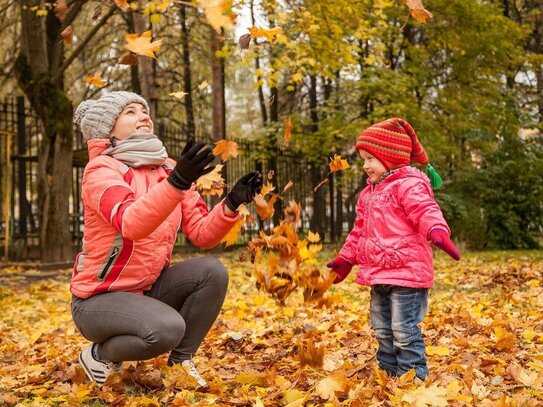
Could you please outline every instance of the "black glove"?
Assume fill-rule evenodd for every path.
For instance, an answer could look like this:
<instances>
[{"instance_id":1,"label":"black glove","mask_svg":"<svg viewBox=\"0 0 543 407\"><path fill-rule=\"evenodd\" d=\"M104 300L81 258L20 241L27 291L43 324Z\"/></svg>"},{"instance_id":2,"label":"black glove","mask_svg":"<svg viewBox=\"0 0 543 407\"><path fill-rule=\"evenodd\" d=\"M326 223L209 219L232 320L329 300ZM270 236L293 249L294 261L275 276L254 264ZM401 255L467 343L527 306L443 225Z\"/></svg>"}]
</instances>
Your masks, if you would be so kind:
<instances>
[{"instance_id":1,"label":"black glove","mask_svg":"<svg viewBox=\"0 0 543 407\"><path fill-rule=\"evenodd\" d=\"M225 205L235 213L241 204L247 204L253 201L255 196L261 191L263 180L261 172L250 172L239 179L233 187L231 191L227 194Z\"/></svg>"},{"instance_id":2,"label":"black glove","mask_svg":"<svg viewBox=\"0 0 543 407\"><path fill-rule=\"evenodd\" d=\"M192 183L202 176L212 171L216 166L206 167L206 166L213 161L215 157L212 152L212 148L208 146L204 148L205 143L198 143L194 146L194 141L191 137L187 142L177 161L176 166L167 179L174 187L183 190L190 189Z\"/></svg>"}]
</instances>

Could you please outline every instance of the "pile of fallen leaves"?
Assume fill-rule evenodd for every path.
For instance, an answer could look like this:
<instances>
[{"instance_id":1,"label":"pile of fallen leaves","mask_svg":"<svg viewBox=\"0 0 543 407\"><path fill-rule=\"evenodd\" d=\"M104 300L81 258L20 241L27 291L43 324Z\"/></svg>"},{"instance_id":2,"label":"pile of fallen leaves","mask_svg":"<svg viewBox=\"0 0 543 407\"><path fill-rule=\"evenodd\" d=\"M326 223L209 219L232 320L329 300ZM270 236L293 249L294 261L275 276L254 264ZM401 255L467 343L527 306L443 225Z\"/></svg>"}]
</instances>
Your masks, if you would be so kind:
<instances>
[{"instance_id":1,"label":"pile of fallen leaves","mask_svg":"<svg viewBox=\"0 0 543 407\"><path fill-rule=\"evenodd\" d=\"M221 315L196 356L197 367L210 384L208 392L199 392L182 368L166 366L165 355L149 361L124 363L124 373L110 378L102 388L87 382L76 361L78 353L86 344L73 325L69 311L68 270L57 278L0 288L0 405L182 406L192 405L257 406L390 405L413 406L537 406L543 403L543 252L522 253L466 254L458 264L439 253L436 260L437 282L431 294L430 311L423 324L427 346L430 374L424 384L410 374L392 380L376 369L375 357L376 343L368 321L368 289L355 285L353 274L342 284L329 288L330 300L321 308L314 302L304 303L302 292L294 291L281 307L268 294L258 290L250 262L239 262L239 250L220 256L231 272L231 284ZM332 250L322 250L316 257L316 267L322 267L333 255ZM6 273L0 269L4 281L19 273Z\"/></svg>"}]
</instances>

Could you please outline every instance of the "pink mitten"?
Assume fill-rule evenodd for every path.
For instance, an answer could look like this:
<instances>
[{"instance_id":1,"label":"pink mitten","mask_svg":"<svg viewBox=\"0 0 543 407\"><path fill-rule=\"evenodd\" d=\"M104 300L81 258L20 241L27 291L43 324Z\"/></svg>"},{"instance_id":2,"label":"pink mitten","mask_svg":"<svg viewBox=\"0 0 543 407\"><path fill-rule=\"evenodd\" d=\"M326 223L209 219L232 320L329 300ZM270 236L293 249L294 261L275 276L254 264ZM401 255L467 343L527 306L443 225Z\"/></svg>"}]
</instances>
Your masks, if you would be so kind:
<instances>
[{"instance_id":1,"label":"pink mitten","mask_svg":"<svg viewBox=\"0 0 543 407\"><path fill-rule=\"evenodd\" d=\"M333 284L337 284L343 281L350 273L353 266L347 261L341 257L337 257L337 258L327 264L327 267L337 274Z\"/></svg>"},{"instance_id":2,"label":"pink mitten","mask_svg":"<svg viewBox=\"0 0 543 407\"><path fill-rule=\"evenodd\" d=\"M447 231L437 228L430 231L429 238L435 245L446 253L456 261L460 260L460 253L459 251L451 240Z\"/></svg>"}]
</instances>

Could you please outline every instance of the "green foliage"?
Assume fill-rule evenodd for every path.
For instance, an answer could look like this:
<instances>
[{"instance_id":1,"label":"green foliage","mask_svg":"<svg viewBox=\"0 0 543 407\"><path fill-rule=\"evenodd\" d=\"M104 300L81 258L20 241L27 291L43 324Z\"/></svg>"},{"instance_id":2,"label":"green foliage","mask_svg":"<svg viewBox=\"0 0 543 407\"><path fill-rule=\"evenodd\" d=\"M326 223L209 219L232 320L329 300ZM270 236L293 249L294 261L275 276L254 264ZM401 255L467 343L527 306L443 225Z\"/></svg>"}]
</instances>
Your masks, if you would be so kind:
<instances>
[{"instance_id":1,"label":"green foliage","mask_svg":"<svg viewBox=\"0 0 543 407\"><path fill-rule=\"evenodd\" d=\"M481 158L481 167L463 180L460 187L453 196L445 199L444 212L449 215L458 234L473 248L506 249L531 249L539 247L539 241L543 234L543 182L543 149L540 138L523 140L517 136L507 136L501 140L496 150L484 154Z\"/></svg>"}]
</instances>

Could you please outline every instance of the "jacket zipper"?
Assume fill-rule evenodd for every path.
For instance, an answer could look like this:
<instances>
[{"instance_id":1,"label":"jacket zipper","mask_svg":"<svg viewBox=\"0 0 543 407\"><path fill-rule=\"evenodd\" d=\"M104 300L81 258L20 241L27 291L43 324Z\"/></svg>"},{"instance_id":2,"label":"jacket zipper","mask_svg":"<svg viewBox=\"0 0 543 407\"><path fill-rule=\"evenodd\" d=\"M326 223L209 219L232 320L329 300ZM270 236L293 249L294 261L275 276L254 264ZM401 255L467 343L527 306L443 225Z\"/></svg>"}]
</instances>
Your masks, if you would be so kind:
<instances>
[{"instance_id":1,"label":"jacket zipper","mask_svg":"<svg viewBox=\"0 0 543 407\"><path fill-rule=\"evenodd\" d=\"M101 280L103 280L108 271L116 257L119 251L120 250L116 247L114 247L111 255L110 256L108 261L102 272L100 273L99 278Z\"/></svg>"}]
</instances>

